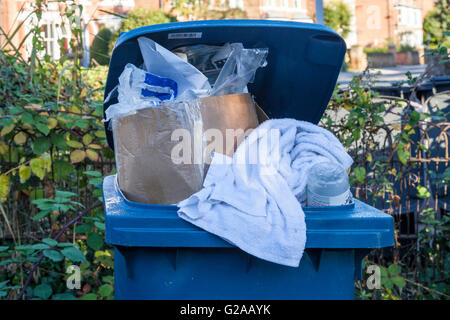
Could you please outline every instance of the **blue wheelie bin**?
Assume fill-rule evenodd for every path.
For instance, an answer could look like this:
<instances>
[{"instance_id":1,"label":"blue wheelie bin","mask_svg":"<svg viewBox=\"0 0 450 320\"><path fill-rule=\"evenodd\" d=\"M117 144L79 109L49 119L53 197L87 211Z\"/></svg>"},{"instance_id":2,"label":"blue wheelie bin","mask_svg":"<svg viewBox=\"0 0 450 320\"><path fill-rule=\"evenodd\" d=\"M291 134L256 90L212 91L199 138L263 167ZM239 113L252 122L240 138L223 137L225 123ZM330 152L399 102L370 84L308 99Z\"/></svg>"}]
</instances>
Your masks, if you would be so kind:
<instances>
[{"instance_id":1,"label":"blue wheelie bin","mask_svg":"<svg viewBox=\"0 0 450 320\"><path fill-rule=\"evenodd\" d=\"M141 204L127 200L119 189L117 178L113 175L105 178L103 188L106 219L106 240L115 249L115 299L354 299L354 280L361 278L361 260L374 248L392 246L394 242L393 220L391 216L356 200L351 204L337 207L305 208L307 231L306 249L298 268L287 267L262 260L249 255L220 238L177 217L177 206ZM268 65L257 72L254 82L248 88L258 104L270 118L294 118L315 123L319 121L330 98L338 76L346 49L344 40L331 29L321 25L280 21L250 20L221 20L163 24L139 28L122 34L117 40L110 64L105 92L105 98L118 83L118 78L127 62L139 66L144 62L136 39L141 36L149 37L171 51L179 47L200 44L215 45L240 41L246 48L269 47ZM108 142L113 147L113 137L106 123ZM104 109L117 101L114 91Z\"/></svg>"}]
</instances>

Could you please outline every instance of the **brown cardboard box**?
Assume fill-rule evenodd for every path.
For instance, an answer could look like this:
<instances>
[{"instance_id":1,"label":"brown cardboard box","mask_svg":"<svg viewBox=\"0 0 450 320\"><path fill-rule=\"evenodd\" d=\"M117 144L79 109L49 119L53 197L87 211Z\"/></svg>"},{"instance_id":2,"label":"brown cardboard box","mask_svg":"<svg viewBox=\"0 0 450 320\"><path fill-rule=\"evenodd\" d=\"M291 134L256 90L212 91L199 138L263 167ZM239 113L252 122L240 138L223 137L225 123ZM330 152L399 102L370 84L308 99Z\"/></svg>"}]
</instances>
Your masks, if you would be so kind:
<instances>
[{"instance_id":1,"label":"brown cardboard box","mask_svg":"<svg viewBox=\"0 0 450 320\"><path fill-rule=\"evenodd\" d=\"M151 204L174 204L186 198L201 189L212 151L223 153L231 156L240 142L245 138L244 132L249 129L256 128L258 124L258 117L262 120L268 119L262 110L255 111L255 106L250 94L233 94L235 95L218 96L203 98L188 102L181 102L169 104L156 108L148 108L140 110L135 114L113 120L113 126L116 160L120 187L126 197L132 201ZM214 140L206 141L200 137L207 129L216 129L223 133L222 149L204 147ZM226 135L226 129L242 129L240 134L234 137ZM184 129L183 133L190 135L192 139L173 134L175 129ZM181 148L182 144L190 141L190 150ZM173 153L178 160L173 161ZM180 159L186 160L181 163Z\"/></svg>"}]
</instances>

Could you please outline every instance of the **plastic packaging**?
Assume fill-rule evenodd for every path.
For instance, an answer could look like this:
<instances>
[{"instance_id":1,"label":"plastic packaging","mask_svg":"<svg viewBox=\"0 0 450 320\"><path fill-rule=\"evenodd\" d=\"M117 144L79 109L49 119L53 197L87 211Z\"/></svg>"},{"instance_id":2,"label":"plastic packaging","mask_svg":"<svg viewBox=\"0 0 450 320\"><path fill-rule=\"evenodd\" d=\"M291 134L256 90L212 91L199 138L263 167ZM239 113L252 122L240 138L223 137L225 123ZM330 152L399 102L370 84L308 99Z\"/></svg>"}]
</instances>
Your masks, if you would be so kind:
<instances>
[{"instance_id":1,"label":"plastic packaging","mask_svg":"<svg viewBox=\"0 0 450 320\"><path fill-rule=\"evenodd\" d=\"M211 86L213 86L221 70L232 51L232 46L228 43L222 46L202 45L195 45L178 48L173 52L179 56L183 55L186 57L186 61L193 65L207 77Z\"/></svg>"},{"instance_id":2,"label":"plastic packaging","mask_svg":"<svg viewBox=\"0 0 450 320\"><path fill-rule=\"evenodd\" d=\"M143 203L162 204L173 204L188 197L200 189L212 152L226 153L220 146L228 146L227 140L213 145L213 149L206 145L205 131L209 129L219 130L225 138L227 128L242 133L259 125L252 98L248 95L241 95L247 92L246 86L268 53L266 49L262 55L259 49L245 50L241 44L229 45L229 57L225 46L215 52L216 61L227 58L218 78L219 90L212 96L212 90L207 78L195 67L179 56L162 47L150 39L142 37L138 39L146 71L128 63L119 78L118 93L118 103L110 106L105 112L105 121L111 120L119 185L121 189L130 200ZM181 148L182 152L172 153ZM182 154L180 161L173 161L178 158Z\"/></svg>"},{"instance_id":3,"label":"plastic packaging","mask_svg":"<svg viewBox=\"0 0 450 320\"><path fill-rule=\"evenodd\" d=\"M247 84L253 82L257 68L264 67L267 65L266 59L268 52L268 48L258 49L245 49L241 43L235 43L231 45L232 51L225 63L215 83L211 92L212 96L242 93L247 93Z\"/></svg>"},{"instance_id":4,"label":"plastic packaging","mask_svg":"<svg viewBox=\"0 0 450 320\"><path fill-rule=\"evenodd\" d=\"M347 172L345 171L343 167L336 163L330 162L321 162L312 166L308 174L307 187L307 206L338 206L350 203L352 199L352 195L350 191Z\"/></svg>"},{"instance_id":5,"label":"plastic packaging","mask_svg":"<svg viewBox=\"0 0 450 320\"><path fill-rule=\"evenodd\" d=\"M208 95L211 87L206 76L201 73L198 69L175 54L161 46L149 38L141 37L138 40L139 45L144 61L146 71L159 77L171 79L178 84L178 93L177 100L189 100Z\"/></svg>"}]
</instances>

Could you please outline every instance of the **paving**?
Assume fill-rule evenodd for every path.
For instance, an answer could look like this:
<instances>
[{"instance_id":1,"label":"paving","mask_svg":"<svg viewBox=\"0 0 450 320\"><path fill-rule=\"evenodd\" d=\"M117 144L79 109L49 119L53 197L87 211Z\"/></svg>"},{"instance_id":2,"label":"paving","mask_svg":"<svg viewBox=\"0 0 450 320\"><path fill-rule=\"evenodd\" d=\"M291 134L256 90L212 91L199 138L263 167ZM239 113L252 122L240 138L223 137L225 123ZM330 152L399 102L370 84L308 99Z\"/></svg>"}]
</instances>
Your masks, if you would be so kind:
<instances>
[{"instance_id":1,"label":"paving","mask_svg":"<svg viewBox=\"0 0 450 320\"><path fill-rule=\"evenodd\" d=\"M395 84L399 82L407 80L406 74L409 70L414 77L421 75L426 69L426 65L411 65L407 66L402 66L382 68L369 68L370 73L376 75L376 80L378 85L390 85ZM338 79L338 83L345 85L349 83L354 76L363 73L361 72L341 72Z\"/></svg>"}]
</instances>

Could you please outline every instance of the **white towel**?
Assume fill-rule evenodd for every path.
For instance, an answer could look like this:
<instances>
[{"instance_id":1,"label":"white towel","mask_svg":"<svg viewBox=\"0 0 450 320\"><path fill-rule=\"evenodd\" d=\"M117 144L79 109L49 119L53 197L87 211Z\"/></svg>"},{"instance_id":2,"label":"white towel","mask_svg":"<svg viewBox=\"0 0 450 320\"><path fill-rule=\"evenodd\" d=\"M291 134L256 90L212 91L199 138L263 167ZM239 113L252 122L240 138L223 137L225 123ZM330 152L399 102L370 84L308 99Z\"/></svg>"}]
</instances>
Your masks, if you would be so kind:
<instances>
[{"instance_id":1,"label":"white towel","mask_svg":"<svg viewBox=\"0 0 450 320\"><path fill-rule=\"evenodd\" d=\"M307 173L313 164L325 161L333 161L348 169L353 162L337 138L329 131L307 122L290 119L266 120L257 128L240 144L232 158L221 154L215 153L201 190L179 204L178 215L185 220L207 231L217 235L252 255L273 262L289 266L297 267L303 254L306 241L306 228L304 214L299 201L305 200Z\"/></svg>"}]
</instances>

